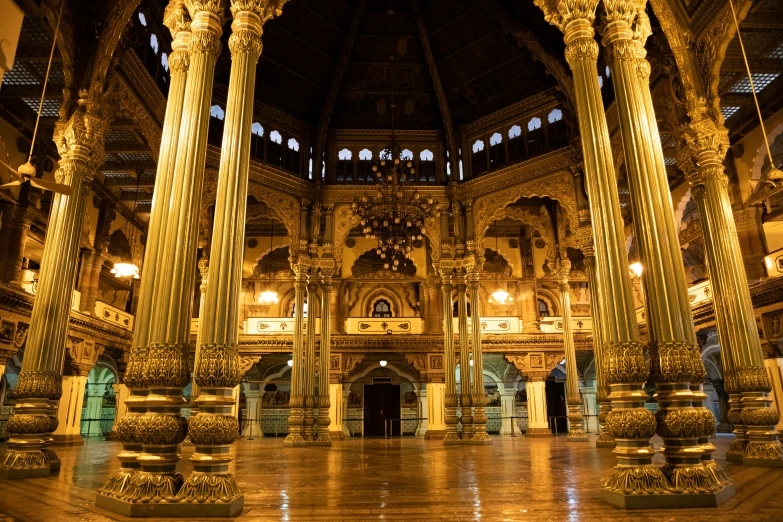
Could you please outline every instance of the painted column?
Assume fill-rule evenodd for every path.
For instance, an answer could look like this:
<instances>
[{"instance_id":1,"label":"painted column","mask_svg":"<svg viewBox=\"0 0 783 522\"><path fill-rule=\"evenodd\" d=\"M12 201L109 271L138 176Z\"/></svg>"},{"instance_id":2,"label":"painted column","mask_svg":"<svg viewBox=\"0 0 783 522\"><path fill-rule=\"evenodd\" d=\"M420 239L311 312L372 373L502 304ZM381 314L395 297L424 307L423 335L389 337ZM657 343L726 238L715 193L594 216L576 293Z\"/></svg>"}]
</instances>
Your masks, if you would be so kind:
<instances>
[{"instance_id":1,"label":"painted column","mask_svg":"<svg viewBox=\"0 0 783 522\"><path fill-rule=\"evenodd\" d=\"M739 460L741 454L743 465L783 467L783 452L776 427L780 420L780 415L772 406L770 395L772 384L766 371L760 341L727 188L728 180L723 167L723 159L729 146L727 130L718 128L711 119L703 117L687 125L684 135L689 146L682 153L689 181L692 186L691 193L696 201L701 219L707 265L713 293L713 304L721 349L721 360L724 368L725 388L730 396L729 421L735 424L737 439L727 453L727 459Z\"/></svg>"},{"instance_id":2,"label":"painted column","mask_svg":"<svg viewBox=\"0 0 783 522\"><path fill-rule=\"evenodd\" d=\"M57 428L53 433L53 440L55 444L62 445L79 445L84 443L81 434L81 427L82 411L84 407L84 398L87 381L87 375L74 375L62 377L63 394L60 400L57 415L58 423Z\"/></svg>"},{"instance_id":3,"label":"painted column","mask_svg":"<svg viewBox=\"0 0 783 522\"><path fill-rule=\"evenodd\" d=\"M608 305L601 308L604 321L602 358L608 384L611 388L612 411L607 415L607 428L617 441L617 462L604 486L604 491L621 505L633 495L668 491L668 481L659 468L652 464L653 449L648 442L655 433L656 417L644 408L646 397L643 388L649 374L637 327L625 243L624 224L620 207L609 134L597 73L598 46L594 38L593 24L598 0L535 0L535 4L543 10L547 21L565 33L565 55L574 76L574 85L585 172L585 180L592 222L595 257L595 286L602 301ZM645 482L635 481L635 476L646 476Z\"/></svg>"},{"instance_id":4,"label":"painted column","mask_svg":"<svg viewBox=\"0 0 783 522\"><path fill-rule=\"evenodd\" d=\"M117 432L120 420L128 414L127 400L129 395L129 390L126 384L122 383L120 384L114 383L113 388L115 393L116 403L116 410L115 419L112 428L112 432L113 436Z\"/></svg>"},{"instance_id":5,"label":"painted column","mask_svg":"<svg viewBox=\"0 0 783 522\"><path fill-rule=\"evenodd\" d=\"M57 122L54 136L61 158L56 176L57 181L71 187L72 195L55 194L52 202L37 288L21 371L14 394L17 401L14 415L8 420L8 450L0 462L0 478L19 478L43 476L59 469L60 462L55 452L49 448L52 433L57 427L57 403L62 393L62 376L72 296L76 279L79 248L87 198L96 167L104 162L103 143L103 120L85 112L86 99L80 98L78 108L69 121Z\"/></svg>"},{"instance_id":6,"label":"painted column","mask_svg":"<svg viewBox=\"0 0 783 522\"><path fill-rule=\"evenodd\" d=\"M321 328L319 380L317 403L318 407L318 429L314 444L324 446L331 446L330 432L329 428L330 422L329 412L331 403L330 376L331 362L331 291L332 287L331 282L332 269L321 269Z\"/></svg>"},{"instance_id":7,"label":"painted column","mask_svg":"<svg viewBox=\"0 0 783 522\"><path fill-rule=\"evenodd\" d=\"M779 420L776 427L778 430L783 429L783 419L781 413L783 413L783 357L764 359L765 364L772 386L772 391L770 395L772 402L772 408L779 413Z\"/></svg>"},{"instance_id":8,"label":"painted column","mask_svg":"<svg viewBox=\"0 0 783 522\"><path fill-rule=\"evenodd\" d=\"M425 420L417 421L418 425L414 436L424 437L428 430L428 422L426 419L428 411L428 389L423 388L415 391L417 398L417 416Z\"/></svg>"},{"instance_id":9,"label":"painted column","mask_svg":"<svg viewBox=\"0 0 783 522\"><path fill-rule=\"evenodd\" d=\"M698 437L706 437L714 430L715 420L708 410L697 407L701 397L691 389L704 381L706 372L696 338L679 241L661 144L649 86L650 65L645 58L644 44L651 31L645 10L646 0L604 0L607 22L603 27L603 42L607 50L607 60L611 70L625 154L635 235L644 272L642 277L651 363L651 378L656 384L657 416L657 432L663 439L666 464L660 469L669 481L668 490L691 495L679 505L701 505L698 496L709 495L714 506L721 502L716 495L730 484L714 462L712 471L700 460L704 451Z\"/></svg>"},{"instance_id":10,"label":"painted column","mask_svg":"<svg viewBox=\"0 0 783 522\"><path fill-rule=\"evenodd\" d=\"M566 392L568 411L569 430L567 440L575 442L586 442L588 438L584 431L584 420L582 408L582 399L579 390L574 341L571 319L570 286L568 280L571 267L570 259L561 259L555 268L558 278L563 324L563 333L566 364Z\"/></svg>"},{"instance_id":11,"label":"painted column","mask_svg":"<svg viewBox=\"0 0 783 522\"><path fill-rule=\"evenodd\" d=\"M512 388L507 388L500 392L501 400L501 426L500 435L512 435L512 423L517 421L513 419L511 417L515 416L515 404L516 390ZM518 431L515 427L513 433Z\"/></svg>"},{"instance_id":12,"label":"painted column","mask_svg":"<svg viewBox=\"0 0 783 522\"><path fill-rule=\"evenodd\" d=\"M247 412L246 423L242 431L242 436L257 438L263 437L263 432L261 428L262 408L262 402L261 397L263 390L245 390L246 404L246 408Z\"/></svg>"},{"instance_id":13,"label":"painted column","mask_svg":"<svg viewBox=\"0 0 783 522\"><path fill-rule=\"evenodd\" d=\"M467 274L462 270L457 276L458 322L459 348L460 388L460 407L461 413L460 422L462 429L460 440L465 443L473 440L473 419L471 407L471 397L472 393L470 363L470 338L468 324L466 288L467 290L466 278Z\"/></svg>"},{"instance_id":14,"label":"painted column","mask_svg":"<svg viewBox=\"0 0 783 522\"><path fill-rule=\"evenodd\" d=\"M95 316L95 305L97 300L100 272L103 262L103 256L98 252L85 250L82 254L82 275L79 284L79 291L81 292L80 311L91 316Z\"/></svg>"},{"instance_id":15,"label":"painted column","mask_svg":"<svg viewBox=\"0 0 783 522\"><path fill-rule=\"evenodd\" d=\"M21 269L25 253L26 240L31 224L31 219L28 214L28 206L9 203L5 203L2 209L2 227L0 231L0 280L7 283L19 280L19 273Z\"/></svg>"},{"instance_id":16,"label":"painted column","mask_svg":"<svg viewBox=\"0 0 783 522\"><path fill-rule=\"evenodd\" d=\"M444 415L445 427L444 444L454 444L459 442L457 407L458 407L458 398L456 388L456 362L454 346L454 338L452 312L453 268L447 265L450 260L442 258L439 270L442 280L442 299L444 342L444 361L443 361L445 380Z\"/></svg>"},{"instance_id":17,"label":"painted column","mask_svg":"<svg viewBox=\"0 0 783 522\"><path fill-rule=\"evenodd\" d=\"M329 431L330 440L345 440L343 420L345 416L345 405L343 399L342 383L336 382L330 382L329 387L330 399L329 414L330 418Z\"/></svg>"},{"instance_id":18,"label":"painted column","mask_svg":"<svg viewBox=\"0 0 783 522\"><path fill-rule=\"evenodd\" d=\"M445 382L437 382L431 381L427 383L427 408L424 413L427 418L427 430L425 434L425 439L441 439L445 438L447 432L446 415L446 408L445 404L446 398L446 386Z\"/></svg>"},{"instance_id":19,"label":"painted column","mask_svg":"<svg viewBox=\"0 0 783 522\"><path fill-rule=\"evenodd\" d=\"M546 388L545 383L546 375L531 375L526 382L526 386L528 401L528 427L526 435L530 437L551 437L552 433L549 427L546 399Z\"/></svg>"},{"instance_id":20,"label":"painted column","mask_svg":"<svg viewBox=\"0 0 783 522\"><path fill-rule=\"evenodd\" d=\"M481 264L476 264L469 274L469 285L472 321L471 336L471 347L473 366L471 367L472 391L471 397L474 410L473 416L474 426L473 444L492 444L492 440L486 432L487 427L486 402L486 394L484 385L483 358L481 343L481 327L480 323L481 313L481 303L479 293L479 278L482 266Z\"/></svg>"},{"instance_id":21,"label":"painted column","mask_svg":"<svg viewBox=\"0 0 783 522\"><path fill-rule=\"evenodd\" d=\"M295 291L295 303L291 384L289 424L289 432L282 445L289 447L307 446L307 442L304 437L304 397L305 393L303 379L304 373L303 369L304 357L303 343L304 339L304 326L303 305L305 301L306 281L306 267L299 265L294 265L295 279L294 285Z\"/></svg>"}]
</instances>

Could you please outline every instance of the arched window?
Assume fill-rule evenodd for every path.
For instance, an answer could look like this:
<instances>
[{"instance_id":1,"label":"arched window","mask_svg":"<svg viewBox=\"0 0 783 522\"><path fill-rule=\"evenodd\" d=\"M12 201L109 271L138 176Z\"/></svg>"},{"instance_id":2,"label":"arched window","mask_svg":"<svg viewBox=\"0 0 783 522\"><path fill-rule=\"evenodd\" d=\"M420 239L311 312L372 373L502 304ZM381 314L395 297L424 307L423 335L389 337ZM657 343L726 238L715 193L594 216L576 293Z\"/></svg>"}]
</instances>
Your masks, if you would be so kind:
<instances>
[{"instance_id":1,"label":"arched window","mask_svg":"<svg viewBox=\"0 0 783 522\"><path fill-rule=\"evenodd\" d=\"M392 317L390 305L388 301L382 299L375 302L373 308L372 317L383 318L387 318Z\"/></svg>"},{"instance_id":2,"label":"arched window","mask_svg":"<svg viewBox=\"0 0 783 522\"><path fill-rule=\"evenodd\" d=\"M260 122L254 122L251 127L251 157L261 160L264 160L264 129Z\"/></svg>"},{"instance_id":3,"label":"arched window","mask_svg":"<svg viewBox=\"0 0 783 522\"><path fill-rule=\"evenodd\" d=\"M604 84L604 80L602 75L600 75L598 76L599 88L603 88Z\"/></svg>"},{"instance_id":4,"label":"arched window","mask_svg":"<svg viewBox=\"0 0 783 522\"><path fill-rule=\"evenodd\" d=\"M154 33L150 35L150 45L156 55L158 54L159 50L159 45L157 36Z\"/></svg>"},{"instance_id":5,"label":"arched window","mask_svg":"<svg viewBox=\"0 0 783 522\"><path fill-rule=\"evenodd\" d=\"M453 317L458 318L459 316L459 306L458 301L455 301L453 305ZM469 301L467 304L467 317L471 317L471 307Z\"/></svg>"},{"instance_id":6,"label":"arched window","mask_svg":"<svg viewBox=\"0 0 783 522\"><path fill-rule=\"evenodd\" d=\"M489 157L490 161L490 170L495 170L506 163L505 152L505 147L503 143L503 139L500 133L496 132L491 136L489 141L490 145Z\"/></svg>"},{"instance_id":7,"label":"arched window","mask_svg":"<svg viewBox=\"0 0 783 522\"><path fill-rule=\"evenodd\" d=\"M540 299L538 299L538 306L539 316L543 318L548 317L551 315L547 304L544 300Z\"/></svg>"},{"instance_id":8,"label":"arched window","mask_svg":"<svg viewBox=\"0 0 783 522\"><path fill-rule=\"evenodd\" d=\"M210 110L210 116L222 121L223 120L224 120L225 115L225 111L218 105L213 105Z\"/></svg>"},{"instance_id":9,"label":"arched window","mask_svg":"<svg viewBox=\"0 0 783 522\"><path fill-rule=\"evenodd\" d=\"M357 178L362 181L369 182L373 182L375 179L372 169L373 161L373 154L369 149L365 148L359 152L359 160L357 164Z\"/></svg>"},{"instance_id":10,"label":"arched window","mask_svg":"<svg viewBox=\"0 0 783 522\"><path fill-rule=\"evenodd\" d=\"M545 137L543 134L542 123L541 119L537 117L533 117L528 121L527 144L527 154L532 157L538 155L540 151L544 149L545 141Z\"/></svg>"},{"instance_id":11,"label":"arched window","mask_svg":"<svg viewBox=\"0 0 783 522\"><path fill-rule=\"evenodd\" d=\"M352 152L346 148L338 152L337 170L336 177L337 181L353 181L353 173L354 167L352 159Z\"/></svg>"},{"instance_id":12,"label":"arched window","mask_svg":"<svg viewBox=\"0 0 783 522\"><path fill-rule=\"evenodd\" d=\"M561 109L555 108L548 114L548 138L550 149L554 149L568 145L568 139L566 126Z\"/></svg>"},{"instance_id":13,"label":"arched window","mask_svg":"<svg viewBox=\"0 0 783 522\"><path fill-rule=\"evenodd\" d=\"M487 163L487 155L485 149L485 143L481 140L476 140L472 147L473 154L472 155L471 162L474 176L477 176L487 171L488 168Z\"/></svg>"},{"instance_id":14,"label":"arched window","mask_svg":"<svg viewBox=\"0 0 783 522\"><path fill-rule=\"evenodd\" d=\"M297 140L291 137L287 142L287 146L288 150L285 153L284 169L300 174L300 161L299 144Z\"/></svg>"},{"instance_id":15,"label":"arched window","mask_svg":"<svg viewBox=\"0 0 783 522\"><path fill-rule=\"evenodd\" d=\"M270 163L279 167L283 167L283 157L282 136L279 131L275 130L270 132L269 139L267 146L266 160Z\"/></svg>"},{"instance_id":16,"label":"arched window","mask_svg":"<svg viewBox=\"0 0 783 522\"><path fill-rule=\"evenodd\" d=\"M164 69L168 72L169 70L168 56L165 52L161 54L161 63Z\"/></svg>"},{"instance_id":17,"label":"arched window","mask_svg":"<svg viewBox=\"0 0 783 522\"><path fill-rule=\"evenodd\" d=\"M426 149L420 153L420 157L418 177L421 182L435 182L436 174L434 158L434 154Z\"/></svg>"},{"instance_id":18,"label":"arched window","mask_svg":"<svg viewBox=\"0 0 783 522\"><path fill-rule=\"evenodd\" d=\"M459 179L462 180L464 179L463 167L463 163L461 158L459 161Z\"/></svg>"},{"instance_id":19,"label":"arched window","mask_svg":"<svg viewBox=\"0 0 783 522\"><path fill-rule=\"evenodd\" d=\"M146 17L143 13L139 12L138 15L139 22L145 27L147 26L147 22Z\"/></svg>"},{"instance_id":20,"label":"arched window","mask_svg":"<svg viewBox=\"0 0 783 522\"><path fill-rule=\"evenodd\" d=\"M609 78L611 76L610 67L608 66L607 65L605 70L606 74L606 77Z\"/></svg>"},{"instance_id":21,"label":"arched window","mask_svg":"<svg viewBox=\"0 0 783 522\"><path fill-rule=\"evenodd\" d=\"M401 154L401 158L405 160L412 160L413 158L413 153L408 149L404 149Z\"/></svg>"},{"instance_id":22,"label":"arched window","mask_svg":"<svg viewBox=\"0 0 783 522\"><path fill-rule=\"evenodd\" d=\"M306 300L305 301L303 305L303 317L307 318L308 314L308 304ZM296 309L296 303L294 302L291 307L290 317L295 317Z\"/></svg>"},{"instance_id":23,"label":"arched window","mask_svg":"<svg viewBox=\"0 0 783 522\"><path fill-rule=\"evenodd\" d=\"M514 125L509 129L508 134L509 140L507 144L508 150L509 162L514 163L522 160L525 155L525 151L524 142L522 136L522 128L518 125Z\"/></svg>"}]
</instances>

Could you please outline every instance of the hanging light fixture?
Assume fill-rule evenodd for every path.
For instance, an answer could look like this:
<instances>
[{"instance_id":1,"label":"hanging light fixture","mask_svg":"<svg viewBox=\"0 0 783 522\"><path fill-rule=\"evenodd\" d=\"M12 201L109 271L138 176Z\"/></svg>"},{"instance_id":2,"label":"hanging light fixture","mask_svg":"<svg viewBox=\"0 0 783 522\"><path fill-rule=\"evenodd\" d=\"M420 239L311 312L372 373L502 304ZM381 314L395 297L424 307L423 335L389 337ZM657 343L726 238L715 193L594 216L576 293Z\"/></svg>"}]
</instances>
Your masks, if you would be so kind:
<instances>
[{"instance_id":1,"label":"hanging light fixture","mask_svg":"<svg viewBox=\"0 0 783 522\"><path fill-rule=\"evenodd\" d=\"M260 293L259 298L259 303L271 305L272 304L277 304L279 301L278 293L272 288L271 281L267 283L267 288ZM271 230L269 254L268 253L270 269L267 273L269 278L274 278L274 273L273 269L274 265L274 260L272 254L273 250L274 228L274 220L271 220Z\"/></svg>"},{"instance_id":2,"label":"hanging light fixture","mask_svg":"<svg viewBox=\"0 0 783 522\"><path fill-rule=\"evenodd\" d=\"M424 223L427 218L440 216L440 205L431 196L423 198L413 185L416 172L411 158L403 157L401 149L396 140L394 115L396 110L393 74L390 73L391 81L391 142L381 154L379 163L372 166L377 184L373 194L364 193L361 198L354 198L352 205L353 213L361 218L362 231L366 239L377 240L376 252L384 261L384 269L396 271L404 264L407 257L414 249L421 246L421 241L426 232ZM392 63L395 57L390 57Z\"/></svg>"},{"instance_id":3,"label":"hanging light fixture","mask_svg":"<svg viewBox=\"0 0 783 522\"><path fill-rule=\"evenodd\" d=\"M513 299L510 295L505 289L500 287L499 276L496 272L496 289L491 295L489 302L492 303L494 298L494 301L501 305L506 304L506 301L513 301ZM495 251L500 258L498 242L498 238L497 221L495 221L495 240L496 246Z\"/></svg>"},{"instance_id":4,"label":"hanging light fixture","mask_svg":"<svg viewBox=\"0 0 783 522\"><path fill-rule=\"evenodd\" d=\"M125 278L140 279L139 268L133 261L135 256L136 244L136 228L133 224L135 221L135 213L137 206L138 195L140 186L140 178L143 171L136 171L137 183L134 195L134 200L131 219L126 221L125 230L125 234L129 241L131 246L131 250L129 258L114 264L111 272L117 278Z\"/></svg>"},{"instance_id":5,"label":"hanging light fixture","mask_svg":"<svg viewBox=\"0 0 783 522\"><path fill-rule=\"evenodd\" d=\"M629 267L633 274L638 278L640 278L642 274L643 270L643 266L639 261L632 263Z\"/></svg>"}]
</instances>

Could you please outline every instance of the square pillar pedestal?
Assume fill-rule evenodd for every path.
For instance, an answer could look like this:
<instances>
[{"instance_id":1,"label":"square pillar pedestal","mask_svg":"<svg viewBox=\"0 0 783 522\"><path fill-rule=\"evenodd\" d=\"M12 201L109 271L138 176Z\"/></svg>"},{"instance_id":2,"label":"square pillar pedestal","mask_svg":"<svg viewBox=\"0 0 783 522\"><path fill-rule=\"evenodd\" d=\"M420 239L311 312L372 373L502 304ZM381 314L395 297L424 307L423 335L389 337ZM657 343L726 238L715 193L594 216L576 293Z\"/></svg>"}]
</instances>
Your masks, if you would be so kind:
<instances>
[{"instance_id":1,"label":"square pillar pedestal","mask_svg":"<svg viewBox=\"0 0 783 522\"><path fill-rule=\"evenodd\" d=\"M529 380L526 385L528 400L528 428L526 434L529 437L552 437L552 433L548 423L545 384L545 380Z\"/></svg>"},{"instance_id":2,"label":"square pillar pedestal","mask_svg":"<svg viewBox=\"0 0 783 522\"><path fill-rule=\"evenodd\" d=\"M87 380L87 376L64 376L62 379L62 395L58 405L58 426L52 436L54 445L82 445L84 441L81 436L81 425L82 411L84 404L84 397Z\"/></svg>"}]
</instances>

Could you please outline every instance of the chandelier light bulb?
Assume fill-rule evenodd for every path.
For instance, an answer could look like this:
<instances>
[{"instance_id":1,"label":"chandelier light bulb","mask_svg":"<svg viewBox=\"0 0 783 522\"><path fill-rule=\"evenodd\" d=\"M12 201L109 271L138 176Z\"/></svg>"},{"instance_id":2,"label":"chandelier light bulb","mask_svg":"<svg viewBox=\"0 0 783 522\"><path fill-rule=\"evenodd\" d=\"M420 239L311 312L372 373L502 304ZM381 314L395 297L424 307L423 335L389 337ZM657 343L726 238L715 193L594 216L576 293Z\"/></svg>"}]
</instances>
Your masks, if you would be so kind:
<instances>
[{"instance_id":1,"label":"chandelier light bulb","mask_svg":"<svg viewBox=\"0 0 783 522\"><path fill-rule=\"evenodd\" d=\"M373 165L372 167L372 171L377 173L378 169L377 165Z\"/></svg>"},{"instance_id":2,"label":"chandelier light bulb","mask_svg":"<svg viewBox=\"0 0 783 522\"><path fill-rule=\"evenodd\" d=\"M430 204L434 203L433 202L433 198L432 197L428 197L427 199L427 203Z\"/></svg>"},{"instance_id":3,"label":"chandelier light bulb","mask_svg":"<svg viewBox=\"0 0 783 522\"><path fill-rule=\"evenodd\" d=\"M411 174L415 174L415 172L416 172L414 168L411 168L410 171Z\"/></svg>"},{"instance_id":4,"label":"chandelier light bulb","mask_svg":"<svg viewBox=\"0 0 783 522\"><path fill-rule=\"evenodd\" d=\"M380 363L379 363L381 367L385 367L387 365L387 361L385 360L381 360Z\"/></svg>"},{"instance_id":5,"label":"chandelier light bulb","mask_svg":"<svg viewBox=\"0 0 783 522\"><path fill-rule=\"evenodd\" d=\"M399 224L400 223L400 219L399 217L395 217L395 224Z\"/></svg>"},{"instance_id":6,"label":"chandelier light bulb","mask_svg":"<svg viewBox=\"0 0 783 522\"><path fill-rule=\"evenodd\" d=\"M279 302L278 296L278 292L271 290L262 291L259 297L259 303L270 304L275 304Z\"/></svg>"},{"instance_id":7,"label":"chandelier light bulb","mask_svg":"<svg viewBox=\"0 0 783 522\"><path fill-rule=\"evenodd\" d=\"M377 255L381 255L381 250L379 249L377 249L376 252Z\"/></svg>"},{"instance_id":8,"label":"chandelier light bulb","mask_svg":"<svg viewBox=\"0 0 783 522\"><path fill-rule=\"evenodd\" d=\"M366 203L368 200L368 198L366 194L362 197L362 201Z\"/></svg>"},{"instance_id":9,"label":"chandelier light bulb","mask_svg":"<svg viewBox=\"0 0 783 522\"><path fill-rule=\"evenodd\" d=\"M396 165L399 165L400 161L399 158L395 158L394 160L394 164Z\"/></svg>"},{"instance_id":10,"label":"chandelier light bulb","mask_svg":"<svg viewBox=\"0 0 783 522\"><path fill-rule=\"evenodd\" d=\"M399 259L395 259L394 262L395 267L397 265L399 265Z\"/></svg>"},{"instance_id":11,"label":"chandelier light bulb","mask_svg":"<svg viewBox=\"0 0 783 522\"><path fill-rule=\"evenodd\" d=\"M412 223L409 219L406 224L409 229L412 225Z\"/></svg>"},{"instance_id":12,"label":"chandelier light bulb","mask_svg":"<svg viewBox=\"0 0 783 522\"><path fill-rule=\"evenodd\" d=\"M635 262L630 265L630 268L633 273L638 278L640 278L642 274L643 270L643 265L639 262Z\"/></svg>"},{"instance_id":13,"label":"chandelier light bulb","mask_svg":"<svg viewBox=\"0 0 783 522\"><path fill-rule=\"evenodd\" d=\"M381 258L384 259L386 258L386 256L385 252L383 253L381 253Z\"/></svg>"},{"instance_id":14,"label":"chandelier light bulb","mask_svg":"<svg viewBox=\"0 0 783 522\"><path fill-rule=\"evenodd\" d=\"M389 268L389 263L384 263L384 269L388 270Z\"/></svg>"},{"instance_id":15,"label":"chandelier light bulb","mask_svg":"<svg viewBox=\"0 0 783 522\"><path fill-rule=\"evenodd\" d=\"M380 164L381 166L385 166L386 162L385 160L381 160Z\"/></svg>"}]
</instances>

